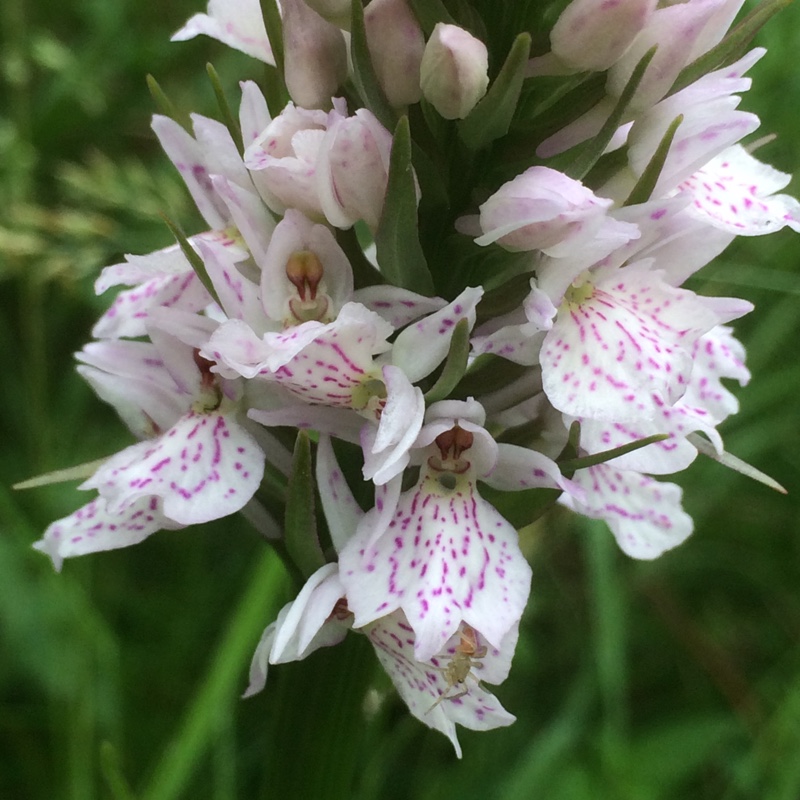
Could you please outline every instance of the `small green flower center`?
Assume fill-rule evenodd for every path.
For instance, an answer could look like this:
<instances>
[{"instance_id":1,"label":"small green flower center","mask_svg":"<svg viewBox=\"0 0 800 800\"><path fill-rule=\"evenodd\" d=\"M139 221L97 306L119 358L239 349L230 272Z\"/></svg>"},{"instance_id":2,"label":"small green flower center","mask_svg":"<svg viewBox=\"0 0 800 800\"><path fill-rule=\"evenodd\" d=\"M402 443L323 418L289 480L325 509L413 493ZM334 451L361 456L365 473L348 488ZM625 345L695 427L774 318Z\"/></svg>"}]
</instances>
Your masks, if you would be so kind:
<instances>
[{"instance_id":1,"label":"small green flower center","mask_svg":"<svg viewBox=\"0 0 800 800\"><path fill-rule=\"evenodd\" d=\"M564 298L564 304L579 305L591 298L594 293L595 287L591 279L589 271L583 273L575 279L565 293Z\"/></svg>"}]
</instances>

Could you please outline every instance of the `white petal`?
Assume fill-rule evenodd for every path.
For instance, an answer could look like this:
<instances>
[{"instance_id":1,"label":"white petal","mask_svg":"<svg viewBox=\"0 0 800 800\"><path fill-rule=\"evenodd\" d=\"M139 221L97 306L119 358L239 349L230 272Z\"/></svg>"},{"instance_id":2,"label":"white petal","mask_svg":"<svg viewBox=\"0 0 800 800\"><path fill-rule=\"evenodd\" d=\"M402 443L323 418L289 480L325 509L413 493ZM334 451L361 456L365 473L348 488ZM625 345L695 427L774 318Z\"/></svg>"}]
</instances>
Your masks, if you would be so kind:
<instances>
[{"instance_id":1,"label":"white petal","mask_svg":"<svg viewBox=\"0 0 800 800\"><path fill-rule=\"evenodd\" d=\"M354 534L364 513L358 505L338 465L329 436L321 435L317 449L316 466L316 477L324 514L335 550L338 554Z\"/></svg>"},{"instance_id":2,"label":"white petal","mask_svg":"<svg viewBox=\"0 0 800 800\"><path fill-rule=\"evenodd\" d=\"M446 301L438 297L430 298L410 291L397 286L385 285L367 287L356 291L352 298L378 314L396 329L403 327L421 316L437 311L446 305Z\"/></svg>"},{"instance_id":3,"label":"white petal","mask_svg":"<svg viewBox=\"0 0 800 800\"><path fill-rule=\"evenodd\" d=\"M681 507L682 490L674 484L660 482L636 472L617 470L606 463L576 473L574 479L586 492L585 503L565 493L560 500L577 512L596 519L602 519L609 525L621 549L629 556L640 559L653 559L684 541L692 532L693 522Z\"/></svg>"},{"instance_id":4,"label":"white petal","mask_svg":"<svg viewBox=\"0 0 800 800\"><path fill-rule=\"evenodd\" d=\"M431 373L445 358L449 350L454 327L462 319L467 319L470 331L474 325L476 316L476 306L483 294L483 288L467 288L452 302L440 310L423 318L405 329L398 336L392 349L392 363L404 370L410 382L414 383Z\"/></svg>"},{"instance_id":5,"label":"white petal","mask_svg":"<svg viewBox=\"0 0 800 800\"><path fill-rule=\"evenodd\" d=\"M186 24L171 37L173 41L184 41L201 34L207 35L268 64L274 65L275 61L264 25L263 17L258 0L208 0L208 14L197 14L191 17Z\"/></svg>"},{"instance_id":6,"label":"white petal","mask_svg":"<svg viewBox=\"0 0 800 800\"><path fill-rule=\"evenodd\" d=\"M459 758L461 754L455 727L455 722L475 730L487 730L511 724L515 718L504 709L496 698L477 683L484 675L483 665L489 673L496 659L511 660L517 635L508 635L508 642L503 643L503 656L496 650L489 651L476 667L464 686L467 691L462 697L452 698L457 691L447 683L444 673L450 655L454 653L459 641L457 635L442 648L443 657L430 659L430 663L422 662L416 658L414 632L402 612L396 612L380 619L365 630L381 663L413 715L426 725L441 732L451 740ZM446 699L433 706L443 694Z\"/></svg>"},{"instance_id":7,"label":"white petal","mask_svg":"<svg viewBox=\"0 0 800 800\"><path fill-rule=\"evenodd\" d=\"M146 322L152 309L162 307L178 307L191 312L200 311L210 302L211 298L194 273L189 270L181 274L156 276L136 287L119 293L110 307L100 318L91 332L95 338L132 338L146 335Z\"/></svg>"},{"instance_id":8,"label":"white petal","mask_svg":"<svg viewBox=\"0 0 800 800\"><path fill-rule=\"evenodd\" d=\"M399 608L403 610L416 634L415 652L418 660L427 660L438 653L463 622L482 632L489 643L497 646L520 618L529 593L531 570L519 549L516 530L490 505L481 499L472 481L463 478L454 490L445 489L432 471L424 468L418 485L402 495L385 533L372 543L369 524L375 517L375 511L368 512L357 535L348 544L340 556L341 577L346 589L350 609L356 615L355 626L361 627Z\"/></svg>"},{"instance_id":9,"label":"white petal","mask_svg":"<svg viewBox=\"0 0 800 800\"><path fill-rule=\"evenodd\" d=\"M754 236L772 233L786 226L800 232L800 202L788 195L771 195L773 191L786 185L791 176L780 172L752 157L738 144L723 152L681 185L680 189L691 193L693 200L690 212L707 223L733 234Z\"/></svg>"},{"instance_id":10,"label":"white petal","mask_svg":"<svg viewBox=\"0 0 800 800\"><path fill-rule=\"evenodd\" d=\"M692 292L669 286L642 262L612 272L596 284L588 298L563 304L552 330L548 332L541 353L543 386L551 404L570 416L621 421L653 418L661 405L673 405L686 392L692 368L691 350L697 338L722 321L727 308L712 298L699 297Z\"/></svg>"},{"instance_id":11,"label":"white petal","mask_svg":"<svg viewBox=\"0 0 800 800\"><path fill-rule=\"evenodd\" d=\"M120 548L138 543L153 533L164 528L173 529L179 526L163 516L160 501L154 497L141 497L124 509L110 511L103 497L98 497L72 514L53 523L47 528L42 539L35 543L33 547L49 556L52 560L56 570L60 571L63 558Z\"/></svg>"},{"instance_id":12,"label":"white petal","mask_svg":"<svg viewBox=\"0 0 800 800\"><path fill-rule=\"evenodd\" d=\"M236 512L252 497L263 475L264 454L247 431L226 414L190 412L179 420L171 429L158 439L133 445L110 459L84 484L84 488L96 488L108 501L110 510L121 510L142 497L159 496L163 501L163 512L165 516L182 524L198 523L220 518Z\"/></svg>"}]
</instances>

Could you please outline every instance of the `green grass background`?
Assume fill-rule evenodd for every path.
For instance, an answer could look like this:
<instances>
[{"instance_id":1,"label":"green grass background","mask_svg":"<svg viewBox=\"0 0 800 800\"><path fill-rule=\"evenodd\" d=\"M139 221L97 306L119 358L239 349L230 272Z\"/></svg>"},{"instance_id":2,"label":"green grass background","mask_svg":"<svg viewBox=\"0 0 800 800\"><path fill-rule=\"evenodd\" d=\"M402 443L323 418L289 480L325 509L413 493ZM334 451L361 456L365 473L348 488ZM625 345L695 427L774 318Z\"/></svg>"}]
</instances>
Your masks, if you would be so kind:
<instances>
[{"instance_id":1,"label":"green grass background","mask_svg":"<svg viewBox=\"0 0 800 800\"><path fill-rule=\"evenodd\" d=\"M156 213L166 210L192 232L202 226L176 175L148 129L152 108L143 77L151 71L184 108L214 115L214 100L202 67L211 58L232 94L238 79L260 77L259 65L207 39L171 45L167 37L203 4L186 0L160 5L124 0L72 0L63 4L9 0L0 5L0 303L0 409L0 798L54 800L212 798L465 798L798 800L800 791L800 530L798 427L800 422L800 239L791 232L737 243L693 283L698 291L748 297L757 310L736 327L748 350L752 384L738 392L743 411L722 428L728 449L769 473L791 490L786 498L712 463L698 461L681 479L697 531L683 546L650 564L622 557L604 528L557 511L525 533L523 543L534 567L534 587L511 677L496 693L519 720L511 728L485 734L461 733L464 761L455 761L448 741L410 718L375 665L369 647L359 637L298 664L273 668L265 694L241 702L249 660L262 629L293 594L288 579L246 524L235 519L174 533L161 532L135 548L74 559L56 576L45 558L29 549L49 522L86 501L71 484L15 493L9 485L28 476L101 457L131 443L123 427L74 373L72 353L83 345L108 299L95 297L91 285L100 268L126 252L148 253L171 239ZM800 7L789 7L758 38L771 52L752 72L756 85L742 105L762 115L762 133L778 133L758 154L787 172L798 168Z\"/></svg>"}]
</instances>

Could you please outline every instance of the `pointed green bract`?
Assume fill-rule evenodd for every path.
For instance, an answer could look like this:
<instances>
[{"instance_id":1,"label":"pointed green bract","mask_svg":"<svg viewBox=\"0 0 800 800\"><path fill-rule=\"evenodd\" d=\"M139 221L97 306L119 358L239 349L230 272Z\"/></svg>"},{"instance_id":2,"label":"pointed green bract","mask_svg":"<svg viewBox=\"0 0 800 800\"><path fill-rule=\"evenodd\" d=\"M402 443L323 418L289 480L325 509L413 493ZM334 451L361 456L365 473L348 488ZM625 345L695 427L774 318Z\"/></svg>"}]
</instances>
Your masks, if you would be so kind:
<instances>
[{"instance_id":1,"label":"pointed green bract","mask_svg":"<svg viewBox=\"0 0 800 800\"><path fill-rule=\"evenodd\" d=\"M299 431L296 439L287 493L285 520L285 541L287 550L295 563L304 576L308 577L326 563L318 538L315 508L315 485L312 461L310 439L306 431Z\"/></svg>"},{"instance_id":2,"label":"pointed green bract","mask_svg":"<svg viewBox=\"0 0 800 800\"><path fill-rule=\"evenodd\" d=\"M243 154L244 150L241 129L239 124L232 112L226 98L218 73L210 62L206 64L206 70L219 106L220 112L224 123L228 129L240 155Z\"/></svg>"},{"instance_id":3,"label":"pointed green bract","mask_svg":"<svg viewBox=\"0 0 800 800\"><path fill-rule=\"evenodd\" d=\"M192 135L192 128L189 116L179 110L166 94L152 74L148 74L146 78L147 85L151 95L159 112L175 121L188 132Z\"/></svg>"},{"instance_id":4,"label":"pointed green bract","mask_svg":"<svg viewBox=\"0 0 800 800\"><path fill-rule=\"evenodd\" d=\"M380 222L375 238L378 262L382 272L391 283L430 296L434 294L434 284L419 239L415 180L411 160L411 139L407 117L402 117L395 130L391 153L387 190Z\"/></svg>"},{"instance_id":5,"label":"pointed green bract","mask_svg":"<svg viewBox=\"0 0 800 800\"><path fill-rule=\"evenodd\" d=\"M507 133L516 110L524 78L531 47L531 36L525 32L516 37L500 72L484 97L458 126L459 135L467 147L474 151L484 148Z\"/></svg>"},{"instance_id":6,"label":"pointed green bract","mask_svg":"<svg viewBox=\"0 0 800 800\"><path fill-rule=\"evenodd\" d=\"M631 193L623 205L628 206L647 202L651 197L669 153L675 135L684 118L683 115L678 115L669 126L650 161L640 177Z\"/></svg>"},{"instance_id":7,"label":"pointed green bract","mask_svg":"<svg viewBox=\"0 0 800 800\"><path fill-rule=\"evenodd\" d=\"M204 287L219 306L220 304L218 296L204 263L198 253L194 250L185 234L179 226L165 214L161 213L160 215L172 233L193 270Z\"/></svg>"},{"instance_id":8,"label":"pointed green bract","mask_svg":"<svg viewBox=\"0 0 800 800\"><path fill-rule=\"evenodd\" d=\"M582 179L599 160L617 130L625 119L628 107L645 73L657 50L655 45L640 59L609 117L602 127L600 131L584 148L578 157L573 160L564 170L566 174L578 180Z\"/></svg>"},{"instance_id":9,"label":"pointed green bract","mask_svg":"<svg viewBox=\"0 0 800 800\"><path fill-rule=\"evenodd\" d=\"M279 7L276 0L260 0L260 5L268 38L278 72L282 77L284 74L284 56L282 22Z\"/></svg>"},{"instance_id":10,"label":"pointed green bract","mask_svg":"<svg viewBox=\"0 0 800 800\"><path fill-rule=\"evenodd\" d=\"M594 466L635 451L654 443L670 438L667 434L656 434L619 447L586 456L567 459L558 462L563 473L572 475L576 471Z\"/></svg>"},{"instance_id":11,"label":"pointed green bract","mask_svg":"<svg viewBox=\"0 0 800 800\"><path fill-rule=\"evenodd\" d=\"M784 487L772 478L746 462L727 452L718 453L708 440L696 433L691 433L686 437L699 452L717 461L723 465L783 494L789 493Z\"/></svg>"}]
</instances>

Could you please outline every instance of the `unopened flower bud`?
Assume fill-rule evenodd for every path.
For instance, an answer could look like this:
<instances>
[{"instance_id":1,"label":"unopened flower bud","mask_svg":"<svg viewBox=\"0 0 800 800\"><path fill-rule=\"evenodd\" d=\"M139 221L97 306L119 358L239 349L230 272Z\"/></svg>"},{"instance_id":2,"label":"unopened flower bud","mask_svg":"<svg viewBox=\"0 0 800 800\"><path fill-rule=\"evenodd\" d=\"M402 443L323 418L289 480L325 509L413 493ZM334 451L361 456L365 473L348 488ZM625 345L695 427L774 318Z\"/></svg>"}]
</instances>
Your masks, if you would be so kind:
<instances>
[{"instance_id":1,"label":"unopened flower bud","mask_svg":"<svg viewBox=\"0 0 800 800\"><path fill-rule=\"evenodd\" d=\"M423 95L445 119L463 119L484 95L488 85L488 52L484 44L465 30L457 26L438 23L426 45L421 64L421 86Z\"/></svg>"},{"instance_id":2,"label":"unopened flower bud","mask_svg":"<svg viewBox=\"0 0 800 800\"><path fill-rule=\"evenodd\" d=\"M303 0L282 0L286 86L293 101L299 106L306 108L330 108L331 98L347 76L347 60L346 45L341 31L306 5Z\"/></svg>"},{"instance_id":3,"label":"unopened flower bud","mask_svg":"<svg viewBox=\"0 0 800 800\"><path fill-rule=\"evenodd\" d=\"M365 10L364 19L369 50L378 81L390 104L396 108L418 102L421 96L420 79L420 66L425 48L424 35L406 0L372 0Z\"/></svg>"},{"instance_id":4,"label":"unopened flower bud","mask_svg":"<svg viewBox=\"0 0 800 800\"><path fill-rule=\"evenodd\" d=\"M656 0L572 0L557 20L550 35L552 51L563 63L574 69L580 70L604 71L613 65L625 52L649 20L656 6Z\"/></svg>"}]
</instances>

